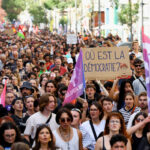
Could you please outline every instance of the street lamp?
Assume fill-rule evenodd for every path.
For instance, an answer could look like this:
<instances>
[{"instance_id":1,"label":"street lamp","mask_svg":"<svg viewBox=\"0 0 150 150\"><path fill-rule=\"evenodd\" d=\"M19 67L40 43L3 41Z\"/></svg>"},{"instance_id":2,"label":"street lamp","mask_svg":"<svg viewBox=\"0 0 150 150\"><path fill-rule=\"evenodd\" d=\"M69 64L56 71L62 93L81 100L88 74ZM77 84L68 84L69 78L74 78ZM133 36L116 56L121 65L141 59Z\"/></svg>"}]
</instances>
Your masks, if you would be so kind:
<instances>
[{"instance_id":1,"label":"street lamp","mask_svg":"<svg viewBox=\"0 0 150 150\"><path fill-rule=\"evenodd\" d=\"M101 11L100 0L98 0L98 20L99 32L99 36L101 36L101 30L100 32L101 28Z\"/></svg>"},{"instance_id":2,"label":"street lamp","mask_svg":"<svg viewBox=\"0 0 150 150\"><path fill-rule=\"evenodd\" d=\"M141 47L143 51L143 44L142 33L142 29L144 26L144 9L143 8L146 3L143 2L143 0L141 0L141 26L142 24L141 31Z\"/></svg>"},{"instance_id":3,"label":"street lamp","mask_svg":"<svg viewBox=\"0 0 150 150\"><path fill-rule=\"evenodd\" d=\"M75 21L76 19L75 24L75 31L77 35L77 0L75 0L75 19L76 17Z\"/></svg>"}]
</instances>

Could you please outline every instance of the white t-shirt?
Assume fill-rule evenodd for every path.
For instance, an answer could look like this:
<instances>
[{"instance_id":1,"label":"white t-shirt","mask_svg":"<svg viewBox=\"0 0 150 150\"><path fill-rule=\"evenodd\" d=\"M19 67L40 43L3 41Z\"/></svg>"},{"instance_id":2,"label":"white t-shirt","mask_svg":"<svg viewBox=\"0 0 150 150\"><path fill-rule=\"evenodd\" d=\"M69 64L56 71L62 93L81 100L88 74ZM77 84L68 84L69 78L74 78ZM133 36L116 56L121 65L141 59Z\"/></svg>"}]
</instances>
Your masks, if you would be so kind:
<instances>
[{"instance_id":1,"label":"white t-shirt","mask_svg":"<svg viewBox=\"0 0 150 150\"><path fill-rule=\"evenodd\" d=\"M83 123L82 123L81 127L83 127L90 135L92 139L92 140L94 147L96 143L94 135L89 121L90 120L86 121ZM97 125L93 124L97 137L98 137L100 133L104 131L106 120L101 120L99 124Z\"/></svg>"},{"instance_id":2,"label":"white t-shirt","mask_svg":"<svg viewBox=\"0 0 150 150\"><path fill-rule=\"evenodd\" d=\"M24 135L31 135L31 138L34 139L36 132L37 129L40 125L45 124L46 124L47 119L48 121L49 115L48 117L44 116L40 111L34 114L29 117L26 123L26 129L25 127ZM48 125L52 131L56 130L59 126L56 122L55 117L56 119L56 115L52 113L52 116L48 124Z\"/></svg>"},{"instance_id":3,"label":"white t-shirt","mask_svg":"<svg viewBox=\"0 0 150 150\"><path fill-rule=\"evenodd\" d=\"M136 53L133 51L128 53L130 54L129 55L133 53L134 55L135 53L136 58L137 58L143 61L143 54L140 52Z\"/></svg>"}]
</instances>

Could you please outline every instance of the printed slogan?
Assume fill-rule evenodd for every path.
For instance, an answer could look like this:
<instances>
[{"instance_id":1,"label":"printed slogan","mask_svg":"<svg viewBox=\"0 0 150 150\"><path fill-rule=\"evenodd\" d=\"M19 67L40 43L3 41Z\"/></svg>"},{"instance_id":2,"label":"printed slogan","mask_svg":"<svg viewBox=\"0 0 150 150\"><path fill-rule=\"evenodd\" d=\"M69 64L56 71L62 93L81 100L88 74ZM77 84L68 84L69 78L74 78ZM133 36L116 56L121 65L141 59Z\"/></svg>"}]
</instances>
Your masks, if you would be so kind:
<instances>
[{"instance_id":1,"label":"printed slogan","mask_svg":"<svg viewBox=\"0 0 150 150\"><path fill-rule=\"evenodd\" d=\"M104 48L83 48L83 61L85 77L86 80L91 79L97 79L101 80L114 79L117 77L121 78L125 78L131 76L131 73L129 59L129 52L128 47L116 47L106 48L102 47Z\"/></svg>"}]
</instances>

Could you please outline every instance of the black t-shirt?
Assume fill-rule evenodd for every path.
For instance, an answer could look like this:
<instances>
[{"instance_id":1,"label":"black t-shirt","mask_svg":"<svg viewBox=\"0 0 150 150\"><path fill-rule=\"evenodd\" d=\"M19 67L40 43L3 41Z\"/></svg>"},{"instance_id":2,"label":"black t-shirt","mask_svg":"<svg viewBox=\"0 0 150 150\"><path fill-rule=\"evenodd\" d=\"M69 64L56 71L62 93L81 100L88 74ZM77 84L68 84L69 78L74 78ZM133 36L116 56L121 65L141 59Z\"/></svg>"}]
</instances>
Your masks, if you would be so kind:
<instances>
[{"instance_id":1,"label":"black t-shirt","mask_svg":"<svg viewBox=\"0 0 150 150\"><path fill-rule=\"evenodd\" d=\"M11 118L13 119L20 130L21 133L24 133L25 128L27 119L28 119L28 116L26 116L22 118L19 117L15 115L12 115Z\"/></svg>"}]
</instances>

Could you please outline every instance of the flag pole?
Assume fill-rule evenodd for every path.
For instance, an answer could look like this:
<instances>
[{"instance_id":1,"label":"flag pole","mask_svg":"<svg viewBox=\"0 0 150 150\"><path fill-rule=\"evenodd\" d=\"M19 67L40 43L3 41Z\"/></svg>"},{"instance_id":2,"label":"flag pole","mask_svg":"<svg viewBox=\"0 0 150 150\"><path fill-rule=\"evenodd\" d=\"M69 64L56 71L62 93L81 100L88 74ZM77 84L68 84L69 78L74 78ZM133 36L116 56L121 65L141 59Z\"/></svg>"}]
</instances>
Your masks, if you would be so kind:
<instances>
[{"instance_id":1,"label":"flag pole","mask_svg":"<svg viewBox=\"0 0 150 150\"><path fill-rule=\"evenodd\" d=\"M86 96L86 92L84 87L84 98L87 102Z\"/></svg>"}]
</instances>

